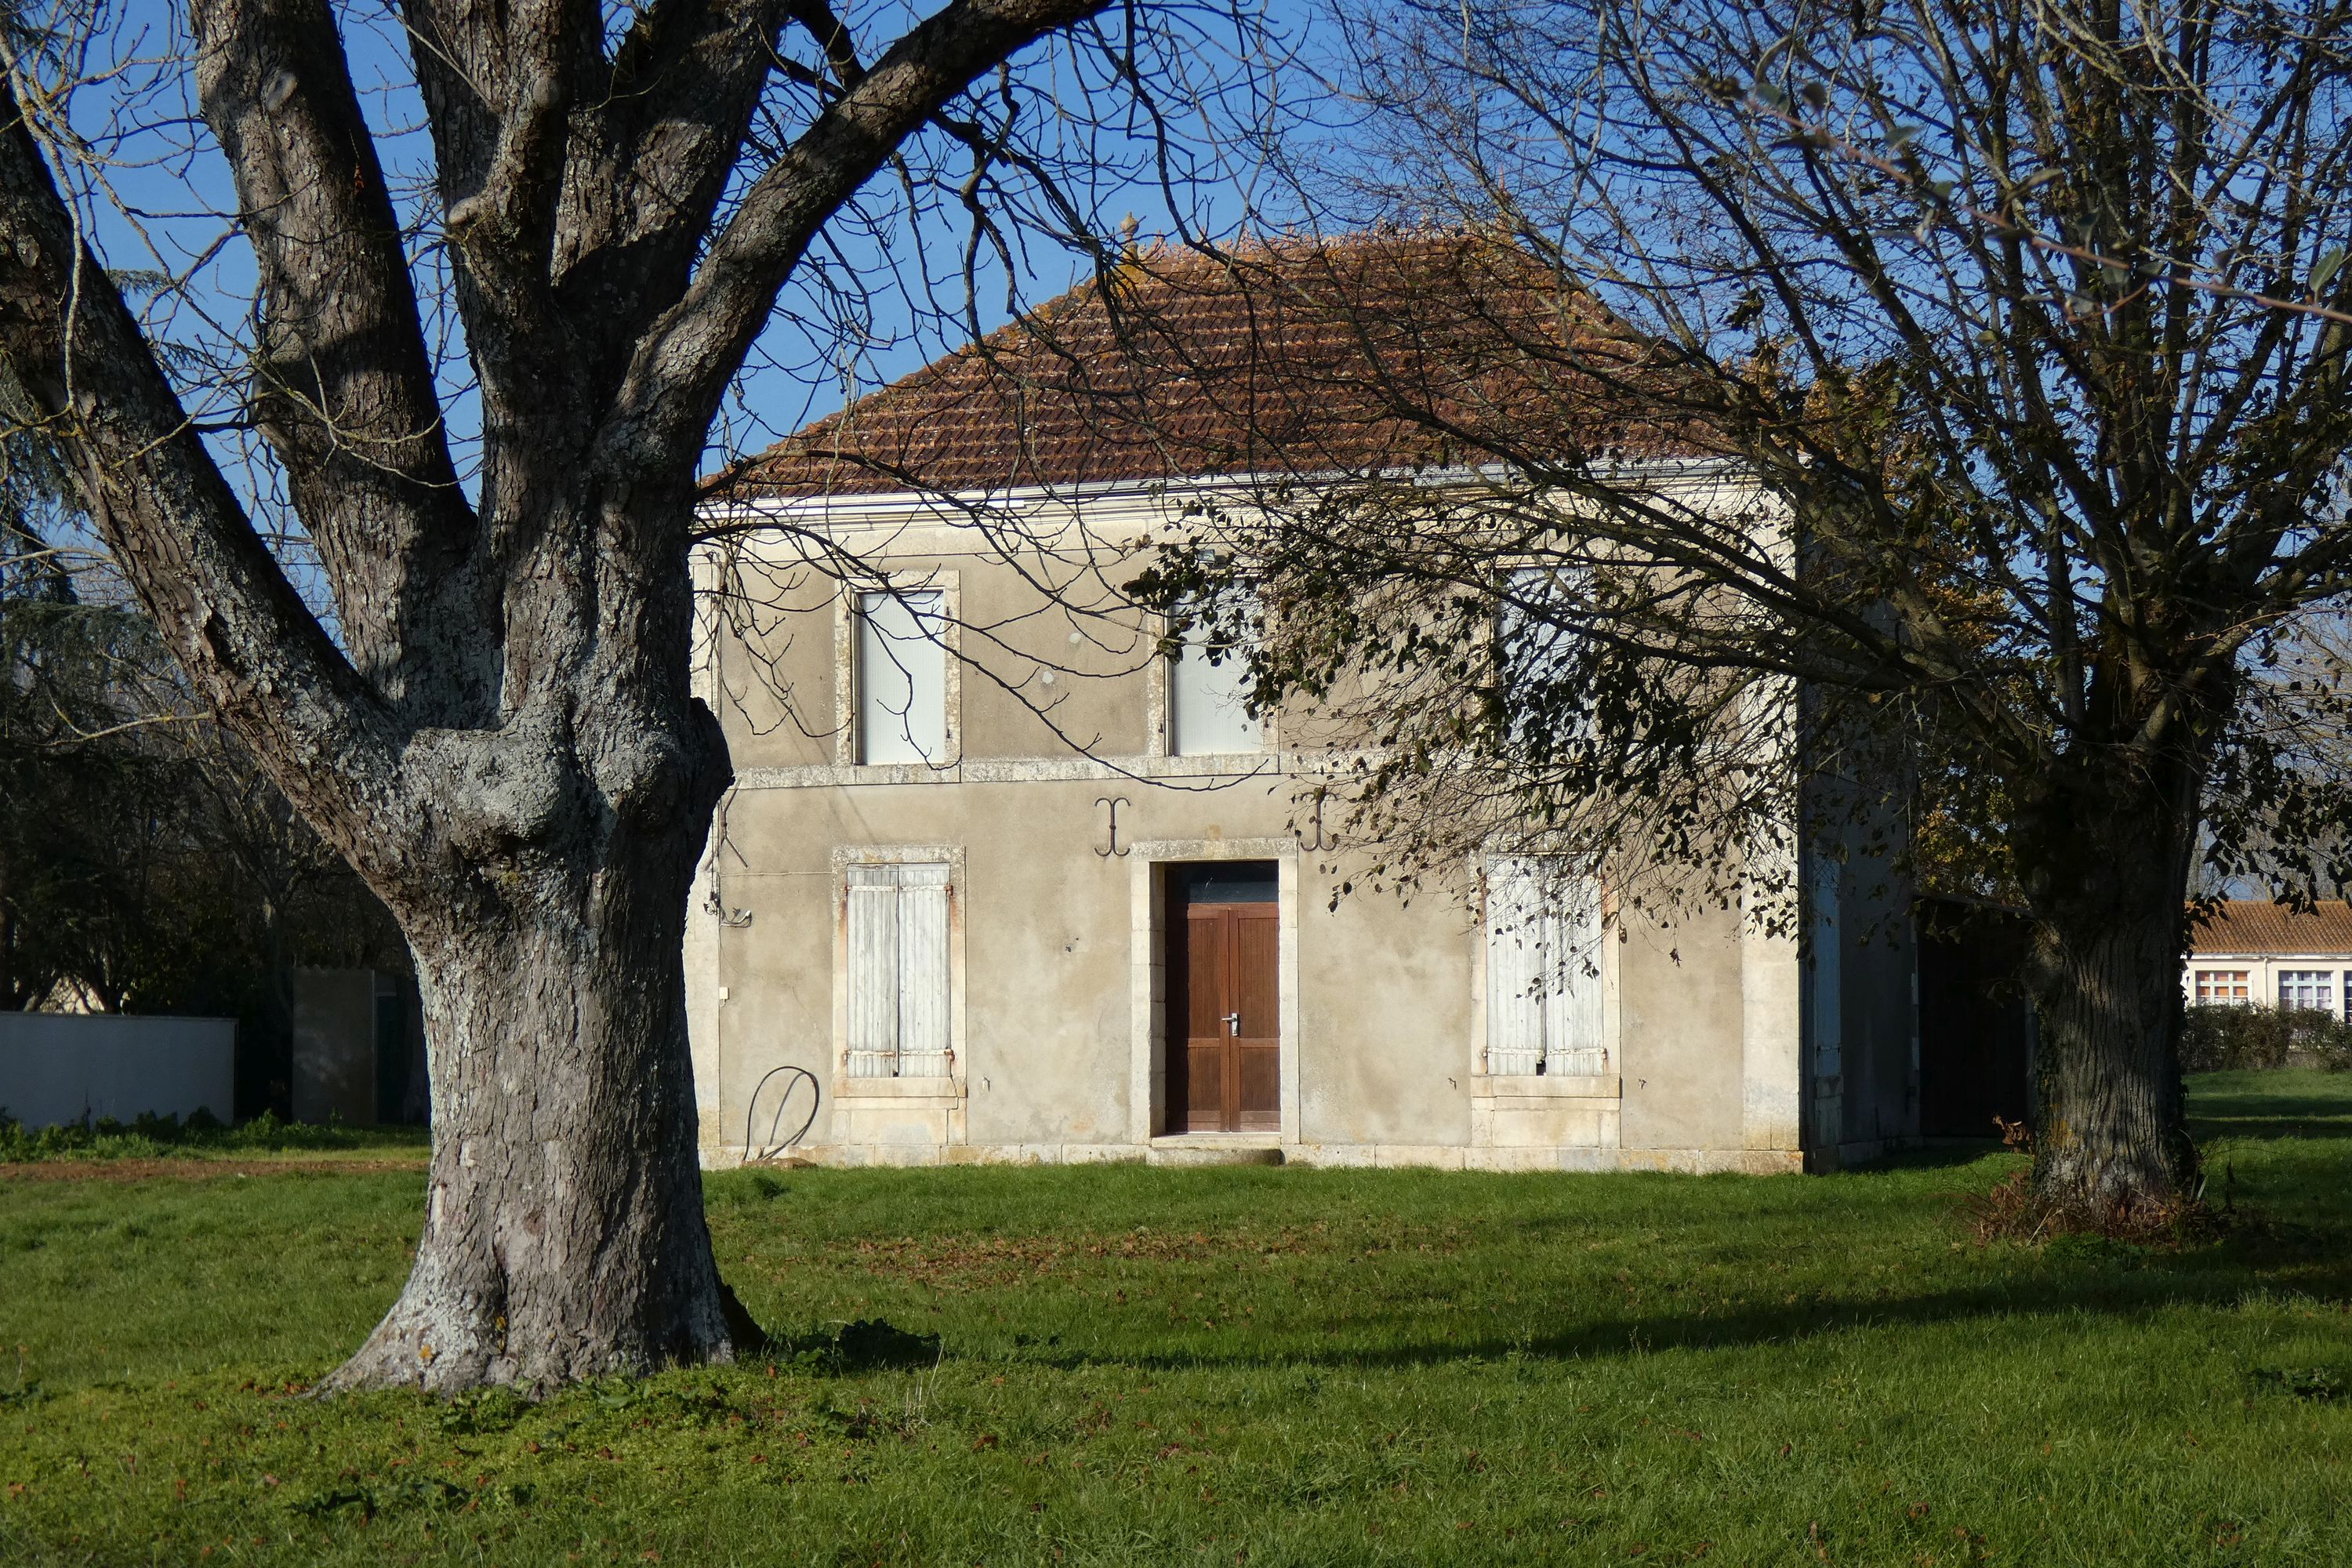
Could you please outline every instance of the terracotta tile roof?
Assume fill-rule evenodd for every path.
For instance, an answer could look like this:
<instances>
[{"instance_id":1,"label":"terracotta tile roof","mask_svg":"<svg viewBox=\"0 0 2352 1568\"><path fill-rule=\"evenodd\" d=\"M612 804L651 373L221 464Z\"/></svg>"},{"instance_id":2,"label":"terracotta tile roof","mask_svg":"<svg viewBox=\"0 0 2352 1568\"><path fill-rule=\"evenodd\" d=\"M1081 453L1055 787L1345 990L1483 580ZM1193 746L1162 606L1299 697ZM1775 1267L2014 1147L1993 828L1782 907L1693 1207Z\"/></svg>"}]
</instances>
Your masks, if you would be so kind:
<instances>
[{"instance_id":1,"label":"terracotta tile roof","mask_svg":"<svg viewBox=\"0 0 2352 1568\"><path fill-rule=\"evenodd\" d=\"M1108 280L1085 283L1020 321L857 402L709 482L713 497L848 495L1276 473L1323 474L1444 467L1489 459L1520 441L1552 455L1690 455L1698 448L1656 398L1656 359L1622 333L1603 331L1590 300L1563 294L1556 279L1522 250L1467 234L1443 231L1262 243L1223 257L1160 247L1132 254ZM1451 427L1432 429L1431 409Z\"/></svg>"},{"instance_id":2,"label":"terracotta tile roof","mask_svg":"<svg viewBox=\"0 0 2352 1568\"><path fill-rule=\"evenodd\" d=\"M2341 900L2321 901L2311 912L2301 913L2266 900L2230 900L2192 930L2192 952L2198 954L2272 954L2318 953L2352 955L2352 905Z\"/></svg>"}]
</instances>

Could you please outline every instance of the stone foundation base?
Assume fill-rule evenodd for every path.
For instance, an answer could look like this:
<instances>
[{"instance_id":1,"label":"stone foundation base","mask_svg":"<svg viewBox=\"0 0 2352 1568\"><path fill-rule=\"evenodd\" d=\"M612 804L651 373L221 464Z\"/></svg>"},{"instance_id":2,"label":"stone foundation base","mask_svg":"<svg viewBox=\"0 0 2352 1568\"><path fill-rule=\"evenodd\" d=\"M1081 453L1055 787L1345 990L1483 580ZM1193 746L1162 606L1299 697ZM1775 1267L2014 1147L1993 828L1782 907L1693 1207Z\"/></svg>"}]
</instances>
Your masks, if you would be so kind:
<instances>
[{"instance_id":1,"label":"stone foundation base","mask_svg":"<svg viewBox=\"0 0 2352 1568\"><path fill-rule=\"evenodd\" d=\"M1160 1165L1263 1164L1341 1168L1409 1168L1461 1171L1597 1173L1625 1171L1777 1174L1799 1173L1805 1162L1795 1150L1650 1149L1381 1144L1264 1143L1183 1148L1181 1140L1162 1139L1147 1147L1131 1144L832 1145L793 1150L786 1163L826 1167L1141 1163ZM705 1147L700 1156L705 1169L732 1169L744 1163L741 1147Z\"/></svg>"}]
</instances>

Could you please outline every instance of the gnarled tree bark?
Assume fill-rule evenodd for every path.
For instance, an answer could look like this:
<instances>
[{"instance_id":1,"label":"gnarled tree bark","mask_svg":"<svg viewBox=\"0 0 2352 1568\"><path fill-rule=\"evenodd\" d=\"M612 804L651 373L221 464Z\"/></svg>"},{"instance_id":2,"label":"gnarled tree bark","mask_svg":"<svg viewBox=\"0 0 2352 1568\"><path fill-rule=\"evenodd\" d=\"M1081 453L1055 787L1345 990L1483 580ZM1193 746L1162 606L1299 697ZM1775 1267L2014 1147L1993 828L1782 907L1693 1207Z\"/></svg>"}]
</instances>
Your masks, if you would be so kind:
<instances>
[{"instance_id":1,"label":"gnarled tree bark","mask_svg":"<svg viewBox=\"0 0 2352 1568\"><path fill-rule=\"evenodd\" d=\"M454 290L483 413L478 500L460 488L410 261L328 0L195 0L194 77L205 121L229 166L260 283L249 414L274 450L334 596L335 636L298 595L190 420L162 357L93 250L44 153L72 139L55 104L19 101L20 59L0 85L0 353L47 431L74 458L90 515L198 689L396 915L415 955L425 1007L435 1124L428 1213L412 1278L389 1316L330 1386L524 1384L729 1356L758 1335L719 1279L702 1215L680 955L687 888L730 766L716 721L689 690L694 476L709 426L783 284L831 215L976 78L1103 0L950 0L867 62L823 0L651 0L610 44L597 6L410 0L402 8L434 145ZM779 149L752 125L777 81L813 93L802 129Z\"/></svg>"},{"instance_id":2,"label":"gnarled tree bark","mask_svg":"<svg viewBox=\"0 0 2352 1568\"><path fill-rule=\"evenodd\" d=\"M583 715L506 789L501 769L462 746L436 747L441 795L455 801L499 797L510 815L466 828L510 840L509 854L480 843L399 914L415 956L431 1042L435 1140L425 1221L415 1268L396 1305L331 1386L411 1382L448 1390L488 1382L535 1387L671 1363L728 1359L759 1336L718 1278L704 1222L679 952L685 899L711 807L727 777L723 752L703 714L654 754L663 761L609 794L581 772L578 758L630 745L593 715Z\"/></svg>"}]
</instances>

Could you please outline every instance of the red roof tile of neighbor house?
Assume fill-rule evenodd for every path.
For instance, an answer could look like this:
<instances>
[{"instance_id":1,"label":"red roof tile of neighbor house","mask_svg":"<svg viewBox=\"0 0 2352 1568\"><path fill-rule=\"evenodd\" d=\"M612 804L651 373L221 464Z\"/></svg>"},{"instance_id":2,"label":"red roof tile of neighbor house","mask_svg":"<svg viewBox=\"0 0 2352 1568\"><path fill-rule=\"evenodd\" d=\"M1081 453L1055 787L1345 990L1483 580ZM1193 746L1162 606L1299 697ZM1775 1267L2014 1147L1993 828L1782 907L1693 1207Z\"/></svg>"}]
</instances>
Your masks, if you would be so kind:
<instances>
[{"instance_id":1,"label":"red roof tile of neighbor house","mask_svg":"<svg viewBox=\"0 0 2352 1568\"><path fill-rule=\"evenodd\" d=\"M1328 474L1446 467L1491 459L1516 442L1552 454L1690 455L1698 449L1654 395L1661 378L1629 335L1604 330L1589 298L1571 295L1525 250L1462 232L1257 242L1220 257L1160 246L1131 253L1107 281L1090 280L1015 322L866 397L709 482L714 500L968 490L1251 474Z\"/></svg>"},{"instance_id":2,"label":"red roof tile of neighbor house","mask_svg":"<svg viewBox=\"0 0 2352 1568\"><path fill-rule=\"evenodd\" d=\"M2197 954L2352 954L2352 905L2341 900L2319 902L2310 912L2299 912L2266 900L2228 900L2192 930L2192 951Z\"/></svg>"}]
</instances>

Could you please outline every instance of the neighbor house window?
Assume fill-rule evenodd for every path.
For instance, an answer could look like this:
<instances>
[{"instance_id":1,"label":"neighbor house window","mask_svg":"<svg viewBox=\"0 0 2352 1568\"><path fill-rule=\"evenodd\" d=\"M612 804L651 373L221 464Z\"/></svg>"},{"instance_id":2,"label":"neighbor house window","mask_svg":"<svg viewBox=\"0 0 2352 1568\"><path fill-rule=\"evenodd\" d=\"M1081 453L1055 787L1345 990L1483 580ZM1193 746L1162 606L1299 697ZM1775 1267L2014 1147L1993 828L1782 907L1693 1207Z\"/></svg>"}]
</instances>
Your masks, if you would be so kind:
<instances>
[{"instance_id":1,"label":"neighbor house window","mask_svg":"<svg viewBox=\"0 0 2352 1568\"><path fill-rule=\"evenodd\" d=\"M866 763L944 763L948 759L946 619L942 594L936 590L865 593L858 596L855 676L857 691L857 761Z\"/></svg>"},{"instance_id":2,"label":"neighbor house window","mask_svg":"<svg viewBox=\"0 0 2352 1568\"><path fill-rule=\"evenodd\" d=\"M950 868L943 862L852 865L846 868L848 1075L853 1078L946 1077L950 1073Z\"/></svg>"},{"instance_id":3,"label":"neighbor house window","mask_svg":"<svg viewBox=\"0 0 2352 1568\"><path fill-rule=\"evenodd\" d=\"M2243 1004L2252 1001L2249 983L2250 972L2242 970L2200 970L2194 974L2194 1000L2200 1004Z\"/></svg>"},{"instance_id":4,"label":"neighbor house window","mask_svg":"<svg viewBox=\"0 0 2352 1568\"><path fill-rule=\"evenodd\" d=\"M1576 875L1559 860L1539 858L1509 858L1489 863L1486 886L1487 1003L1487 1072L1497 1075L1598 1075L1607 1070L1600 972L1602 923L1598 883L1591 877Z\"/></svg>"},{"instance_id":5,"label":"neighbor house window","mask_svg":"<svg viewBox=\"0 0 2352 1568\"><path fill-rule=\"evenodd\" d=\"M2283 1008L2312 1009L2332 1011L2335 1005L2334 973L2323 971L2285 971L2280 973L2278 983L2278 1005Z\"/></svg>"},{"instance_id":6,"label":"neighbor house window","mask_svg":"<svg viewBox=\"0 0 2352 1568\"><path fill-rule=\"evenodd\" d=\"M1247 658L1243 647L1218 640L1212 627L1198 623L1188 629L1169 669L1169 749L1175 756L1255 752L1264 749L1263 724L1246 710Z\"/></svg>"}]
</instances>

